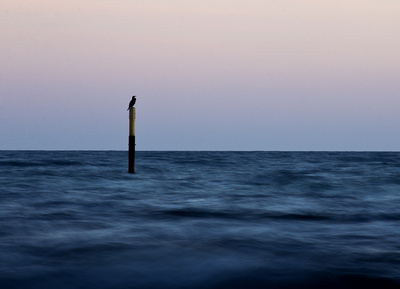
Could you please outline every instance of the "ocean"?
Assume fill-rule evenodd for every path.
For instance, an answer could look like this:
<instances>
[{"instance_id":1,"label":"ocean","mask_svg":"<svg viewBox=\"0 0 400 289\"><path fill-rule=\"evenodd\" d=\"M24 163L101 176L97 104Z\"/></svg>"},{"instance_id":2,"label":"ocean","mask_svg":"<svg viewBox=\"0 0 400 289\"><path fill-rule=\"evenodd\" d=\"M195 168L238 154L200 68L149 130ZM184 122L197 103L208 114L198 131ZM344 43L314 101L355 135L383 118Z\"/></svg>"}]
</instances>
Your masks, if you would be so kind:
<instances>
[{"instance_id":1,"label":"ocean","mask_svg":"<svg viewBox=\"0 0 400 289\"><path fill-rule=\"evenodd\" d=\"M121 151L0 151L0 288L54 288L58 289L87 288L105 289L118 288L191 288L195 289L248 288L400 288L400 152L233 152L137 151L136 156L136 174L128 174L128 153Z\"/></svg>"}]
</instances>

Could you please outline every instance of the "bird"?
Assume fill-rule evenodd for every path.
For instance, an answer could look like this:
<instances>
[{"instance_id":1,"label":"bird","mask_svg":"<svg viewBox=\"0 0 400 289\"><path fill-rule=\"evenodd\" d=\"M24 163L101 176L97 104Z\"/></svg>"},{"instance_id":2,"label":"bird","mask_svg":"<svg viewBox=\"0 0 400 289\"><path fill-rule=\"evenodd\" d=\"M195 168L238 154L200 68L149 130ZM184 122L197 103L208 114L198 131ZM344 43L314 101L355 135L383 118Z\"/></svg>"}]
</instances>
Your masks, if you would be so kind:
<instances>
[{"instance_id":1,"label":"bird","mask_svg":"<svg viewBox=\"0 0 400 289\"><path fill-rule=\"evenodd\" d=\"M127 110L128 110L134 106L136 101L136 96L132 96L132 98L129 104L129 106Z\"/></svg>"}]
</instances>

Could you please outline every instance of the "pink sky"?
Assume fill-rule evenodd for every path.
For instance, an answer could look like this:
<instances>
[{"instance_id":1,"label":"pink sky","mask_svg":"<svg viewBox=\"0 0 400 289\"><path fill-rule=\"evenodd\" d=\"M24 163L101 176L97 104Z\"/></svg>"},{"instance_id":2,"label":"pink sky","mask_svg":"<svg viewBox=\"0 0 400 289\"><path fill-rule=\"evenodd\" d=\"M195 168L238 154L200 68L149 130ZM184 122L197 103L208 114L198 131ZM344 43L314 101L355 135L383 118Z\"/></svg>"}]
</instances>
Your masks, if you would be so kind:
<instances>
[{"instance_id":1,"label":"pink sky","mask_svg":"<svg viewBox=\"0 0 400 289\"><path fill-rule=\"evenodd\" d=\"M175 0L78 0L2 0L0 7L0 34L3 42L0 48L0 149L110 149L123 150L127 148L128 124L126 108L132 94L137 95L137 150L400 150L400 134L398 129L400 100L400 17L400 2L371 0L321 1L278 0L272 1L246 0L193 1Z\"/></svg>"}]
</instances>

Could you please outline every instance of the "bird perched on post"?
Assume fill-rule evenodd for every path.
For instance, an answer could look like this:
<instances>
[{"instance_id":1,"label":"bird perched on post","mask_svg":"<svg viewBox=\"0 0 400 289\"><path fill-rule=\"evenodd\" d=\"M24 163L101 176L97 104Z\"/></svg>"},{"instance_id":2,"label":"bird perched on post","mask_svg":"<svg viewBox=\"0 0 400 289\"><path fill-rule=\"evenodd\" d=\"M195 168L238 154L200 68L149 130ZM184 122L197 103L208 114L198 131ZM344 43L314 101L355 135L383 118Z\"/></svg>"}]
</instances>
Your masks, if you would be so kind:
<instances>
[{"instance_id":1,"label":"bird perched on post","mask_svg":"<svg viewBox=\"0 0 400 289\"><path fill-rule=\"evenodd\" d=\"M132 96L132 98L129 104L129 106L127 110L128 110L135 105L136 100L136 96Z\"/></svg>"}]
</instances>

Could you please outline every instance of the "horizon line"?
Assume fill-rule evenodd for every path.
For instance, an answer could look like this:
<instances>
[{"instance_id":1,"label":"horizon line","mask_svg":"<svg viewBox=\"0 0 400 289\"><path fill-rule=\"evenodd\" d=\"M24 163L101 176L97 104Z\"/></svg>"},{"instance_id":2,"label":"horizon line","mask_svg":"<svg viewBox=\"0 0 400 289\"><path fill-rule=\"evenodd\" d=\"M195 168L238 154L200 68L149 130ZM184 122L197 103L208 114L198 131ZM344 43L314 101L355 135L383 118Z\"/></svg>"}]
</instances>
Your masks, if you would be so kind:
<instances>
[{"instance_id":1,"label":"horizon line","mask_svg":"<svg viewBox=\"0 0 400 289\"><path fill-rule=\"evenodd\" d=\"M173 150L169 149L165 150L160 150L136 150L136 152L400 152L400 150L341 150ZM85 151L90 152L128 152L128 150L104 149L0 149L0 151L11 151L15 152L22 151L20 152L38 151L47 152L45 151L52 152L68 152L66 151L73 152L81 152Z\"/></svg>"}]
</instances>

